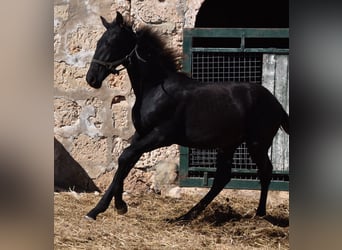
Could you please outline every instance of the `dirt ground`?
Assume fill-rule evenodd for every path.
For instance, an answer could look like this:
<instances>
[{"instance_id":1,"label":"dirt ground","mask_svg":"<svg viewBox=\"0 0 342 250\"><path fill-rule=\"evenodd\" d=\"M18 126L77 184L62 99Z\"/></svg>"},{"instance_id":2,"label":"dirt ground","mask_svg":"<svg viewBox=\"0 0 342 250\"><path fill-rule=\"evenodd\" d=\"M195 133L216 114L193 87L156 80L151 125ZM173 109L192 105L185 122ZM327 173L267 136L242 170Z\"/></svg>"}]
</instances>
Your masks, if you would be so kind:
<instances>
[{"instance_id":1,"label":"dirt ground","mask_svg":"<svg viewBox=\"0 0 342 250\"><path fill-rule=\"evenodd\" d=\"M84 219L85 214L97 203L102 195L97 193L84 193L66 192L54 193L54 249L61 249L204 249L289 249L289 201L287 192L270 191L267 206L267 216L263 218L253 217L258 203L259 191L225 190L210 204L200 217L187 224L168 223L167 219L175 218L186 212L204 196L208 189L196 189L182 189L181 198L177 199L166 197L149 192L144 192L140 194L126 193L124 198L129 207L128 213L124 215L119 215L114 211L113 201L107 211L99 215L96 221Z\"/></svg>"}]
</instances>

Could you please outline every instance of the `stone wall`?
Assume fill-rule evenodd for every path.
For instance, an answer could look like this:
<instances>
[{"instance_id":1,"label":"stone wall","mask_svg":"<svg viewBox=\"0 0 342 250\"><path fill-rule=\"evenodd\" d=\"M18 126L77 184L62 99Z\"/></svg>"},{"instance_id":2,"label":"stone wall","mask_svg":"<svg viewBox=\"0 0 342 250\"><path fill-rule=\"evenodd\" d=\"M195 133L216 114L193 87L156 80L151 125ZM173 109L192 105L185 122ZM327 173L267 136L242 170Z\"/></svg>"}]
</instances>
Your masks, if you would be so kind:
<instances>
[{"instance_id":1,"label":"stone wall","mask_svg":"<svg viewBox=\"0 0 342 250\"><path fill-rule=\"evenodd\" d=\"M182 52L182 31L184 27L194 27L196 15L201 5L204 0L177 0L173 1L167 0L104 0L100 1L90 0L85 1L67 0L54 0L54 122L54 134L57 139L77 162L82 166L91 178L96 178L106 172L117 168L117 160L122 151L129 143L134 131L131 120L131 109L135 100L126 72L122 71L119 76L110 76L105 80L101 89L97 90L88 86L85 77L91 59L95 50L96 42L104 31L99 16L103 16L108 20L115 19L116 11L120 11L124 17L132 22L135 29L143 25L148 25L158 30L162 35L167 37L168 45L178 51ZM178 145L174 145L144 154L137 164L138 167L151 166L162 160L178 163L179 159Z\"/></svg>"}]
</instances>

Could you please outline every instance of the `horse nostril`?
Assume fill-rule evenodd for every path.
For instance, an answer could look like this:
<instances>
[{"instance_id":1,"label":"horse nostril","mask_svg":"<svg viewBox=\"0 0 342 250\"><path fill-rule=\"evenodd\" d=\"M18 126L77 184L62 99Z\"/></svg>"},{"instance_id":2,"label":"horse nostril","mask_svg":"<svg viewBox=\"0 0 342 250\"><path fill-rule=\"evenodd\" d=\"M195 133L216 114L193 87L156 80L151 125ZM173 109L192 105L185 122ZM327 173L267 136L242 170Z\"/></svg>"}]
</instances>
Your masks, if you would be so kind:
<instances>
[{"instance_id":1,"label":"horse nostril","mask_svg":"<svg viewBox=\"0 0 342 250\"><path fill-rule=\"evenodd\" d=\"M96 81L95 77L89 74L87 74L86 79L86 81L90 84L94 84Z\"/></svg>"}]
</instances>

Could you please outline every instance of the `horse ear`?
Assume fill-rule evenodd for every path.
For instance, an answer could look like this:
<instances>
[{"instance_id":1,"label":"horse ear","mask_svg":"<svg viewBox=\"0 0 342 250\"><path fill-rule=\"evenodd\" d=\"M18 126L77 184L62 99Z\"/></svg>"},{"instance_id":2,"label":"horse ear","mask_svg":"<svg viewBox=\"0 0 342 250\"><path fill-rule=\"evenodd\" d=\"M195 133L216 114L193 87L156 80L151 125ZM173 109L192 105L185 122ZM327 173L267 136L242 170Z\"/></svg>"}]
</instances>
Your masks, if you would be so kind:
<instances>
[{"instance_id":1,"label":"horse ear","mask_svg":"<svg viewBox=\"0 0 342 250\"><path fill-rule=\"evenodd\" d=\"M123 26L124 21L123 17L121 13L117 11L116 20L116 24L120 26Z\"/></svg>"},{"instance_id":2,"label":"horse ear","mask_svg":"<svg viewBox=\"0 0 342 250\"><path fill-rule=\"evenodd\" d=\"M106 29L109 29L110 27L110 23L108 23L106 19L104 17L100 16L102 23Z\"/></svg>"}]
</instances>

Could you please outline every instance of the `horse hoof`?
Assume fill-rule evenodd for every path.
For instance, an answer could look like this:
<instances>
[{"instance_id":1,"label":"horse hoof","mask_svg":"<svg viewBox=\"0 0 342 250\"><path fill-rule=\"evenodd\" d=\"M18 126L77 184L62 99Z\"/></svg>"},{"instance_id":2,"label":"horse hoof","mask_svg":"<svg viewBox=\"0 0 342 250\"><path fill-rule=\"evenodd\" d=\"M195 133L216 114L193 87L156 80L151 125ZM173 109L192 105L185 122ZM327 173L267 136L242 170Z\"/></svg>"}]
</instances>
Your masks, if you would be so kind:
<instances>
[{"instance_id":1,"label":"horse hoof","mask_svg":"<svg viewBox=\"0 0 342 250\"><path fill-rule=\"evenodd\" d=\"M95 221L96 219L97 218L93 218L87 215L83 217L85 218L85 219L89 221Z\"/></svg>"},{"instance_id":2,"label":"horse hoof","mask_svg":"<svg viewBox=\"0 0 342 250\"><path fill-rule=\"evenodd\" d=\"M93 211L91 211L84 217L87 219L97 220L96 219L97 213L96 212L92 210Z\"/></svg>"},{"instance_id":3,"label":"horse hoof","mask_svg":"<svg viewBox=\"0 0 342 250\"><path fill-rule=\"evenodd\" d=\"M171 224L176 223L180 224L184 224L188 223L192 221L192 219L187 217L188 216L180 216L180 217L172 219L166 219L166 223L167 222Z\"/></svg>"},{"instance_id":4,"label":"horse hoof","mask_svg":"<svg viewBox=\"0 0 342 250\"><path fill-rule=\"evenodd\" d=\"M256 214L256 216L261 217L262 217L266 216L266 212L264 211L257 211Z\"/></svg>"},{"instance_id":5,"label":"horse hoof","mask_svg":"<svg viewBox=\"0 0 342 250\"><path fill-rule=\"evenodd\" d=\"M128 212L128 208L126 204L125 203L122 207L118 208L115 209L117 209L117 213L121 215L122 215Z\"/></svg>"}]
</instances>

